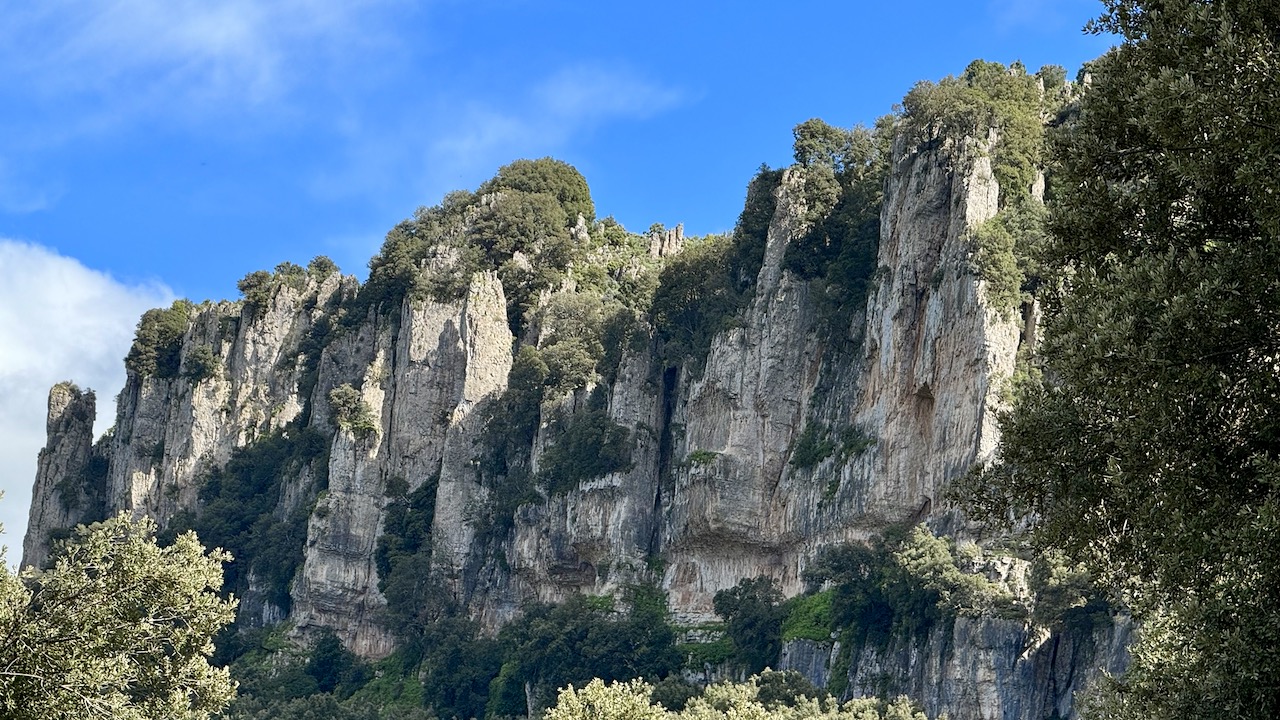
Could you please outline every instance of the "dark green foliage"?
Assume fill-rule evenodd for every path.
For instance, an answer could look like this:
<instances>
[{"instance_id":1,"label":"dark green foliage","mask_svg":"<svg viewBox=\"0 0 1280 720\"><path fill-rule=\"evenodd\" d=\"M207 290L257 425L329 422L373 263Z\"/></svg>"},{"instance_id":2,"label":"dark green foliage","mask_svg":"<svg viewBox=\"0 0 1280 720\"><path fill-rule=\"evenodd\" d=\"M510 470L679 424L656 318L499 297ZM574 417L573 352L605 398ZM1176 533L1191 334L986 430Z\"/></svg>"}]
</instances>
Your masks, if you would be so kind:
<instances>
[{"instance_id":1,"label":"dark green foliage","mask_svg":"<svg viewBox=\"0 0 1280 720\"><path fill-rule=\"evenodd\" d=\"M401 718L405 720L427 720L428 716L416 698L409 704L401 698L383 696L371 691L375 678L375 669L346 649L332 632L325 631L304 651L295 648L285 639L282 626L252 630L242 630L235 638L240 650L231 666L232 676L239 684L238 695L229 708L219 716L225 720L378 720L385 718ZM387 670L385 661L376 669L379 675ZM219 643L221 655L224 643Z\"/></svg>"},{"instance_id":2,"label":"dark green foliage","mask_svg":"<svg viewBox=\"0 0 1280 720\"><path fill-rule=\"evenodd\" d=\"M1046 239L1045 225L1047 212L1041 203L1028 201L1008 207L990 220L977 227L973 233L975 247L973 262L976 271L987 283L986 296L990 304L1005 313L1015 310L1037 289L1044 271L1040 258L1044 250Z\"/></svg>"},{"instance_id":3,"label":"dark green foliage","mask_svg":"<svg viewBox=\"0 0 1280 720\"><path fill-rule=\"evenodd\" d=\"M393 498L384 510L383 529L375 551L375 562L380 580L385 580L396 561L405 556L414 554L423 549L430 550L430 540L439 476L433 476L425 481L415 490L410 493L406 482L403 491L393 491L392 482L388 482L388 490Z\"/></svg>"},{"instance_id":4,"label":"dark green foliage","mask_svg":"<svg viewBox=\"0 0 1280 720\"><path fill-rule=\"evenodd\" d=\"M652 703L657 704L672 712L679 712L685 709L688 701L700 694L700 689L675 672L653 684L653 689L650 699Z\"/></svg>"},{"instance_id":5,"label":"dark green foliage","mask_svg":"<svg viewBox=\"0 0 1280 720\"><path fill-rule=\"evenodd\" d=\"M785 615L782 626L782 638L784 642L797 639L804 639L822 642L829 641L834 628L832 622L832 591L828 590L813 594L796 596L784 605Z\"/></svg>"},{"instance_id":6,"label":"dark green foliage","mask_svg":"<svg viewBox=\"0 0 1280 720\"><path fill-rule=\"evenodd\" d=\"M614 422L603 405L602 398L590 407L554 424L558 429L554 442L542 455L538 479L550 493L563 493L575 488L580 482L630 468L633 443L630 430Z\"/></svg>"},{"instance_id":7,"label":"dark green foliage","mask_svg":"<svg viewBox=\"0 0 1280 720\"><path fill-rule=\"evenodd\" d=\"M625 350L640 351L648 339L634 311L627 307L622 307L613 312L604 323L601 330L601 343L603 347L603 354L597 364L597 368L606 383L612 385L616 379Z\"/></svg>"},{"instance_id":8,"label":"dark green foliage","mask_svg":"<svg viewBox=\"0 0 1280 720\"><path fill-rule=\"evenodd\" d=\"M379 579L379 589L387 600L383 622L402 642L407 652L414 657L421 654L426 643L425 633L431 624L455 611L453 599L445 593L443 583L432 571L431 529L433 524L438 477L432 477L421 484L416 490L395 495L385 508L383 532L378 538L374 557Z\"/></svg>"},{"instance_id":9,"label":"dark green foliage","mask_svg":"<svg viewBox=\"0 0 1280 720\"><path fill-rule=\"evenodd\" d=\"M421 209L389 232L379 254L370 260L370 275L347 315L357 322L371 306L390 314L397 312L405 297L426 298L448 303L464 297L475 272L497 271L508 302L508 323L518 337L541 291L558 286L574 263L580 261L588 249L570 232L580 211L589 222L595 215L586 183L573 167L549 158L534 161L518 161L502 168L498 176L483 184L477 194L461 191L449 194L440 206Z\"/></svg>"},{"instance_id":10,"label":"dark green foliage","mask_svg":"<svg viewBox=\"0 0 1280 720\"><path fill-rule=\"evenodd\" d=\"M323 481L328 459L328 442L318 431L290 429L259 438L255 443L235 451L225 466L210 470L200 490L200 509L198 515L181 514L172 520L165 534L173 536L186 529L195 530L203 543L230 551L235 560L226 567L224 589L237 595L245 594L250 570L268 587L268 600L286 610L290 605L289 586L303 555L309 507L302 505L281 518L275 514L286 482L310 465Z\"/></svg>"},{"instance_id":11,"label":"dark green foliage","mask_svg":"<svg viewBox=\"0 0 1280 720\"><path fill-rule=\"evenodd\" d=\"M807 232L788 246L783 266L800 278L817 282L819 310L830 331L837 334L846 333L853 315L864 307L876 266L879 237L879 217L892 131L887 119L875 132L862 127L846 130L834 128L816 118L795 127L795 155L803 170Z\"/></svg>"},{"instance_id":12,"label":"dark green foliage","mask_svg":"<svg viewBox=\"0 0 1280 720\"><path fill-rule=\"evenodd\" d=\"M299 345L298 352L303 358L301 373L298 383L298 395L305 400L304 412L301 418L302 425L309 422L311 410L311 396L318 381L320 358L324 349L335 336L335 327L333 319L338 312L339 297L335 294L325 308L327 312L316 319Z\"/></svg>"},{"instance_id":13,"label":"dark green foliage","mask_svg":"<svg viewBox=\"0 0 1280 720\"><path fill-rule=\"evenodd\" d=\"M408 659L418 659L429 649L434 625L456 614L459 610L456 599L449 591L446 581L432 565L430 548L423 548L412 554L405 554L395 560L385 580L378 584L388 603L381 617L382 624L397 637Z\"/></svg>"},{"instance_id":14,"label":"dark green foliage","mask_svg":"<svg viewBox=\"0 0 1280 720\"><path fill-rule=\"evenodd\" d=\"M722 635L710 642L696 642L684 643L678 646L680 653L685 659L685 667L694 671L701 671L711 668L717 668L734 661L736 652L733 641L726 635ZM735 665L742 665L738 661Z\"/></svg>"},{"instance_id":15,"label":"dark green foliage","mask_svg":"<svg viewBox=\"0 0 1280 720\"><path fill-rule=\"evenodd\" d=\"M918 635L927 631L940 621L981 603L981 592L987 588L984 577L960 573L945 541L928 534L896 527L882 536L874 537L869 545L856 543L826 548L806 570L805 578L812 588L827 586L830 592L829 610L831 623L847 640L857 643L885 644L895 635Z\"/></svg>"},{"instance_id":16,"label":"dark green foliage","mask_svg":"<svg viewBox=\"0 0 1280 720\"><path fill-rule=\"evenodd\" d=\"M839 436L840 440L839 455L842 460L851 456L860 456L876 443L875 438L867 433L864 428L859 425L852 425L841 430Z\"/></svg>"},{"instance_id":17,"label":"dark green foliage","mask_svg":"<svg viewBox=\"0 0 1280 720\"><path fill-rule=\"evenodd\" d=\"M815 686L798 671L766 671L759 674L757 681L759 702L767 708L772 709L783 707L796 707L802 698L823 699L829 696L828 692Z\"/></svg>"},{"instance_id":18,"label":"dark green foliage","mask_svg":"<svg viewBox=\"0 0 1280 720\"><path fill-rule=\"evenodd\" d=\"M263 700L255 696L240 697L220 716L222 720L433 720L433 716L421 708L397 706L384 706L359 698L341 701L332 694L316 694L287 700Z\"/></svg>"},{"instance_id":19,"label":"dark green foliage","mask_svg":"<svg viewBox=\"0 0 1280 720\"><path fill-rule=\"evenodd\" d=\"M86 464L79 472L65 474L56 484L60 503L66 510L78 510L77 516L83 525L107 519L106 498L110 468L109 449L111 438L109 434L99 439L94 445Z\"/></svg>"},{"instance_id":20,"label":"dark green foliage","mask_svg":"<svg viewBox=\"0 0 1280 720\"><path fill-rule=\"evenodd\" d=\"M480 636L473 621L451 615L432 626L423 645L423 656L418 671L422 679L423 704L439 718L446 720L466 720L485 717L485 708L489 698L490 685L498 675L503 663L503 647L497 639Z\"/></svg>"},{"instance_id":21,"label":"dark green foliage","mask_svg":"<svg viewBox=\"0 0 1280 720\"><path fill-rule=\"evenodd\" d=\"M211 346L205 345L199 345L189 352L186 358L183 375L195 384L212 377L221 369L221 361L215 354Z\"/></svg>"},{"instance_id":22,"label":"dark green foliage","mask_svg":"<svg viewBox=\"0 0 1280 720\"><path fill-rule=\"evenodd\" d=\"M715 612L726 622L726 634L733 643L736 664L748 674L757 673L777 662L782 642L782 624L785 614L782 604L782 595L776 580L764 576L742 580L733 588L717 592L713 601Z\"/></svg>"},{"instance_id":23,"label":"dark green foliage","mask_svg":"<svg viewBox=\"0 0 1280 720\"><path fill-rule=\"evenodd\" d=\"M354 323L362 322L367 308L380 306L386 312L396 311L418 281L421 262L440 240L432 232L442 232L439 227L448 210L433 208L429 210L420 209L412 220L403 221L388 231L379 253L369 260L369 279L362 285L356 301L346 316ZM470 279L468 274L464 279L468 284Z\"/></svg>"},{"instance_id":24,"label":"dark green foliage","mask_svg":"<svg viewBox=\"0 0 1280 720\"><path fill-rule=\"evenodd\" d=\"M554 286L583 249L577 246L567 229L565 213L554 197L546 194L507 190L480 209L469 229L467 239L469 246L481 249L489 265L496 268L507 298L508 318L513 334L519 336L524 326L526 314L533 308L539 292Z\"/></svg>"},{"instance_id":25,"label":"dark green foliage","mask_svg":"<svg viewBox=\"0 0 1280 720\"><path fill-rule=\"evenodd\" d=\"M269 271L259 270L250 273L237 282L237 286L242 295L244 302L248 305L255 308L264 308L269 304L275 288L272 275Z\"/></svg>"},{"instance_id":26,"label":"dark green foliage","mask_svg":"<svg viewBox=\"0 0 1280 720\"><path fill-rule=\"evenodd\" d=\"M187 300L177 300L167 309L153 309L145 312L139 322L133 343L125 360L126 368L132 373L142 377L153 376L160 378L172 378L178 375L181 359L182 340L189 326L192 304Z\"/></svg>"},{"instance_id":27,"label":"dark green foliage","mask_svg":"<svg viewBox=\"0 0 1280 720\"><path fill-rule=\"evenodd\" d=\"M1020 201L1028 196L1039 167L1043 164L1044 142L1042 115L1046 108L1036 77L1017 67L1008 68L998 63L974 60L960 78L948 77L937 83L922 80L905 97L902 104L908 130L917 142L928 142L940 138L984 137L989 128L996 128L1000 137L994 153L993 171L1002 191L1002 205Z\"/></svg>"},{"instance_id":28,"label":"dark green foliage","mask_svg":"<svg viewBox=\"0 0 1280 720\"><path fill-rule=\"evenodd\" d=\"M669 367L691 362L696 369L704 363L714 336L734 326L738 313L750 300L754 292L754 284L763 262L768 227L776 208L775 192L781 181L781 172L762 167L748 186L746 202L732 237L711 236L671 259L661 272L651 308L652 323L661 342L663 360Z\"/></svg>"},{"instance_id":29,"label":"dark green foliage","mask_svg":"<svg viewBox=\"0 0 1280 720\"><path fill-rule=\"evenodd\" d=\"M526 193L546 194L554 197L562 209L567 223L572 225L580 214L589 224L595 219L595 210L586 179L570 164L548 157L535 160L518 160L499 169L498 175L481 186L478 193L487 193L514 190Z\"/></svg>"},{"instance_id":30,"label":"dark green foliage","mask_svg":"<svg viewBox=\"0 0 1280 720\"><path fill-rule=\"evenodd\" d=\"M796 440L788 463L799 469L805 469L813 467L834 454L837 448L837 443L831 436L830 432L823 424L811 422L807 424Z\"/></svg>"},{"instance_id":31,"label":"dark green foliage","mask_svg":"<svg viewBox=\"0 0 1280 720\"><path fill-rule=\"evenodd\" d=\"M240 694L226 718L266 718L270 712L331 712L333 717L417 717L408 711L423 708L433 717L455 719L525 715L527 683L537 710L553 701L557 690L570 683L581 685L594 677L621 680L643 677L665 688L669 702L680 703L694 692L677 678L682 659L675 646L665 595L653 586L637 586L627 589L620 605L609 597L576 596L560 606L538 605L527 607L524 615L504 628L498 638L482 637L476 624L459 613L456 604L446 607L430 597L424 602L439 612L418 612L413 632L399 632L400 649L373 667L354 658L331 633L322 633L304 654L291 649L280 630L245 631L220 643L222 662L234 656L233 675L241 683Z\"/></svg>"},{"instance_id":32,"label":"dark green foliage","mask_svg":"<svg viewBox=\"0 0 1280 720\"><path fill-rule=\"evenodd\" d=\"M748 185L744 207L737 221L732 237L732 248L727 269L734 288L741 294L749 290L755 282L763 262L769 226L776 211L776 192L782 181L783 171L770 169L763 164ZM751 297L746 294L743 305Z\"/></svg>"},{"instance_id":33,"label":"dark green foliage","mask_svg":"<svg viewBox=\"0 0 1280 720\"><path fill-rule=\"evenodd\" d=\"M340 271L336 263L328 257L323 255L320 255L313 258L307 265L307 271L309 275L321 281Z\"/></svg>"},{"instance_id":34,"label":"dark green foliage","mask_svg":"<svg viewBox=\"0 0 1280 720\"><path fill-rule=\"evenodd\" d=\"M1046 627L1063 627L1091 632L1097 625L1110 624L1112 607L1105 597L1096 589L1087 568L1081 564L1071 564L1060 551L1046 551L1038 554L1032 563L1027 582L1034 597L1031 620L1037 624Z\"/></svg>"},{"instance_id":35,"label":"dark green foliage","mask_svg":"<svg viewBox=\"0 0 1280 720\"><path fill-rule=\"evenodd\" d=\"M505 474L510 463L526 456L533 443L540 421L541 405L550 371L537 348L528 345L519 347L509 372L507 388L493 406L485 427L484 444L488 451L483 468L490 474Z\"/></svg>"},{"instance_id":36,"label":"dark green foliage","mask_svg":"<svg viewBox=\"0 0 1280 720\"><path fill-rule=\"evenodd\" d=\"M908 131L914 133L917 141L926 142L939 137L982 137L992 127L999 133L993 156L993 173L1000 187L1000 214L975 230L974 268L987 283L987 297L993 306L1007 314L1021 304L1023 290L1033 291L1040 281L1044 234L1044 209L1030 194L1039 171L1045 164L1045 119L1060 106L1066 96L1062 84L1066 72L1057 66L1045 66L1037 76L1028 75L1019 65L1009 68L999 64L975 60L960 78L948 77L938 83L921 82L904 98L903 105Z\"/></svg>"},{"instance_id":37,"label":"dark green foliage","mask_svg":"<svg viewBox=\"0 0 1280 720\"><path fill-rule=\"evenodd\" d=\"M525 683L533 691L535 710L552 704L557 689L569 684L581 685L596 677L609 682L642 677L656 681L678 670L682 662L674 644L675 636L667 620L666 599L662 592L652 587L633 587L626 596L629 612L618 612L612 599L577 595L559 606L532 606L520 619L504 628L499 637L504 649L505 662L493 685L488 706L488 713L499 715L523 715L525 711Z\"/></svg>"},{"instance_id":38,"label":"dark green foliage","mask_svg":"<svg viewBox=\"0 0 1280 720\"><path fill-rule=\"evenodd\" d=\"M308 278L308 274L306 269L292 262L285 261L276 266L273 273L273 278L276 284L281 285L285 285L300 291L304 289Z\"/></svg>"},{"instance_id":39,"label":"dark green foliage","mask_svg":"<svg viewBox=\"0 0 1280 720\"><path fill-rule=\"evenodd\" d=\"M322 281L338 270L337 265L326 256L316 256L305 268L294 263L286 261L277 265L272 272L260 270L249 273L237 283L246 308L254 312L259 312L269 305L278 288L286 286L300 292L305 290L309 280Z\"/></svg>"},{"instance_id":40,"label":"dark green foliage","mask_svg":"<svg viewBox=\"0 0 1280 720\"><path fill-rule=\"evenodd\" d=\"M322 693L331 693L338 689L340 684L346 686L342 695L348 695L369 679L369 669L355 654L345 648L337 636L331 631L325 630L312 644L309 656L304 666L304 671L315 680L318 691Z\"/></svg>"},{"instance_id":41,"label":"dark green foliage","mask_svg":"<svg viewBox=\"0 0 1280 720\"><path fill-rule=\"evenodd\" d=\"M1047 297L1040 382L1022 391L1018 404L1003 421L1000 462L967 485L974 511L994 522L1036 517L1035 538L1041 545L1063 548L1072 561L1083 561L1102 586L1117 591L1146 622L1131 669L1097 713L1103 717L1274 717L1280 714L1280 613L1274 600L1280 569L1275 540L1280 531L1279 392L1275 364L1280 306L1280 183L1275 152L1280 110L1276 92L1280 6L1259 0L1221 2L1113 0L1096 29L1122 34L1125 43L1090 66L1092 81L1053 144L1056 163L1048 260L1063 288Z\"/></svg>"},{"instance_id":42,"label":"dark green foliage","mask_svg":"<svg viewBox=\"0 0 1280 720\"><path fill-rule=\"evenodd\" d=\"M796 163L804 167L820 166L829 168L838 173L844 171L846 166L861 162L860 153L854 150L854 146L858 140L856 131L851 132L836 128L817 118L813 118L799 124L793 128L793 151Z\"/></svg>"},{"instance_id":43,"label":"dark green foliage","mask_svg":"<svg viewBox=\"0 0 1280 720\"><path fill-rule=\"evenodd\" d=\"M542 334L539 352L548 369L543 395L548 398L558 398L569 392L586 386L595 376L597 364L605 354L603 339L605 305L600 296L593 293L576 293L562 292L551 295L539 309L534 319Z\"/></svg>"},{"instance_id":44,"label":"dark green foliage","mask_svg":"<svg viewBox=\"0 0 1280 720\"><path fill-rule=\"evenodd\" d=\"M697 466L708 465L714 462L719 457L719 453L712 451L698 449L689 453L685 460L686 465Z\"/></svg>"},{"instance_id":45,"label":"dark green foliage","mask_svg":"<svg viewBox=\"0 0 1280 720\"><path fill-rule=\"evenodd\" d=\"M718 237L688 249L671 259L661 272L659 286L655 294L652 309L653 324L662 343L662 356L668 365L678 365L687 361L695 361L699 367L704 362L714 336L732 327L739 309L746 303L726 270L733 250L730 238Z\"/></svg>"}]
</instances>

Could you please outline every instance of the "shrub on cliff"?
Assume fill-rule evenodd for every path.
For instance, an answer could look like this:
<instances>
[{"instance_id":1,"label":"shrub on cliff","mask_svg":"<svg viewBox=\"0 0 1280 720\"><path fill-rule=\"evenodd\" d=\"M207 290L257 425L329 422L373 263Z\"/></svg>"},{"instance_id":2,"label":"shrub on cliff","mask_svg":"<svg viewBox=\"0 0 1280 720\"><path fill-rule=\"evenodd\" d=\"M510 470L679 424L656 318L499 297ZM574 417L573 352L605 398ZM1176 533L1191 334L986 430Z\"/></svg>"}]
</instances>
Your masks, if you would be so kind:
<instances>
[{"instance_id":1,"label":"shrub on cliff","mask_svg":"<svg viewBox=\"0 0 1280 720\"><path fill-rule=\"evenodd\" d=\"M175 378L180 370L182 340L188 328L193 305L187 300L177 300L168 309L153 309L145 312L139 322L133 343L125 359L126 369L142 377L151 376L162 378Z\"/></svg>"},{"instance_id":2,"label":"shrub on cliff","mask_svg":"<svg viewBox=\"0 0 1280 720\"><path fill-rule=\"evenodd\" d=\"M535 160L521 159L501 167L495 177L481 185L477 192L481 194L506 190L514 190L526 193L546 194L554 198L563 210L567 223L572 226L580 214L589 224L595 219L595 208L586 179L572 165L550 157Z\"/></svg>"}]
</instances>

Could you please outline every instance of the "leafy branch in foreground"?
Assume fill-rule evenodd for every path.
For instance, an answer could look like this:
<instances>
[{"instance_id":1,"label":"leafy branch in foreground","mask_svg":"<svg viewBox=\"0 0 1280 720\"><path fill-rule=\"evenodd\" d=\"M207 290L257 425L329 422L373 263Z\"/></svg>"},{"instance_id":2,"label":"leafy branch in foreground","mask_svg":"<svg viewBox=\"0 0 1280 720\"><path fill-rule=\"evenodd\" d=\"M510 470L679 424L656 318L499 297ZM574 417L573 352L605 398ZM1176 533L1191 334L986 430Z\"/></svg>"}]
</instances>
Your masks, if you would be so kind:
<instances>
[{"instance_id":1,"label":"leafy branch in foreground","mask_svg":"<svg viewBox=\"0 0 1280 720\"><path fill-rule=\"evenodd\" d=\"M193 532L179 536L172 546L161 548L155 543L155 523L148 519L131 521L126 512L101 523L77 529L75 536L56 547L47 570L26 569L17 576L0 570L0 715L11 720L105 718L128 720L200 720L225 707L235 693L227 669L209 666L213 636L233 619L236 601L221 598L222 564L231 558L221 551L205 552Z\"/></svg>"},{"instance_id":2,"label":"leafy branch in foreground","mask_svg":"<svg viewBox=\"0 0 1280 720\"><path fill-rule=\"evenodd\" d=\"M1280 710L1280 613L1274 600L1280 569L1275 540L1280 532L1280 390L1276 370L1280 316L1280 201L1275 139L1280 110L1274 89L1280 76L1280 12L1273 1L1230 2L1110 0L1096 29L1121 35L1125 42L1089 67L1092 81L1053 144L1056 168L1045 260L1057 280L1046 284L1041 378L1028 385L1003 420L999 462L966 482L971 513L995 522L1036 517L1035 538L1042 546L1062 548L1125 601L1142 621L1131 667L1092 708L1095 718L1276 717Z\"/></svg>"}]
</instances>

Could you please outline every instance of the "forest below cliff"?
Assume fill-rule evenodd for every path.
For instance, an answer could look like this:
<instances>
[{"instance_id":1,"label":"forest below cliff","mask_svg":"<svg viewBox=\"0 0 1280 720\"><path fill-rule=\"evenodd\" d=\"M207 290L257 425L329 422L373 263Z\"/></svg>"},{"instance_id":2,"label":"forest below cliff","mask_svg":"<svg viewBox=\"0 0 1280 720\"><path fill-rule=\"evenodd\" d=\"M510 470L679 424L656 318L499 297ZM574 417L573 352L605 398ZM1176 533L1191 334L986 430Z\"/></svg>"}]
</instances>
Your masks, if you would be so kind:
<instances>
[{"instance_id":1,"label":"forest below cliff","mask_svg":"<svg viewBox=\"0 0 1280 720\"><path fill-rule=\"evenodd\" d=\"M457 191L391 229L361 284L323 257L245 276L238 303L175 303L140 319L115 430L96 441L82 429L95 399L69 383L56 388L26 558L47 568L0 577L0 708L13 717L416 718L761 717L910 718L926 715L1027 717L1081 713L1095 718L1274 717L1280 710L1280 617L1275 610L1280 329L1280 98L1280 11L1267 2L1110 1L1096 26L1124 39L1069 83L1063 70L975 61L956 76L916 85L874 128L837 129L816 118L794 128L794 166L757 172L733 233L697 238L658 225L636 234L598 213L583 175L553 158L514 161L474 191ZM956 657L1006 645L1036 683L1055 665L1053 697L953 692L995 676L951 667ZM895 323L909 316L928 350L898 373ZM947 343L967 321L968 369L947 375ZM935 243L911 250L913 232Z\"/></svg>"}]
</instances>

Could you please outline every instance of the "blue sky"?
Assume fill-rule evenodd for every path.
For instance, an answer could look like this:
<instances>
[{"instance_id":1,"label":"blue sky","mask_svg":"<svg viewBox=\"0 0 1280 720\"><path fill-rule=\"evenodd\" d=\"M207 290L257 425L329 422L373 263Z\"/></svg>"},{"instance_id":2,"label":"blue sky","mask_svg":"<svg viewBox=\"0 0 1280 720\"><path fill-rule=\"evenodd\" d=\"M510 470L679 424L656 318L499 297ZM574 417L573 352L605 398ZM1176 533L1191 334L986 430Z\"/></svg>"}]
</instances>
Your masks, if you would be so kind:
<instances>
[{"instance_id":1,"label":"blue sky","mask_svg":"<svg viewBox=\"0 0 1280 720\"><path fill-rule=\"evenodd\" d=\"M250 271L324 254L360 277L387 229L421 205L433 205L450 189L473 188L514 158L552 155L574 164L588 179L600 215L612 214L631 230L683 222L690 234L729 230L740 208L747 181L761 163L789 163L792 126L813 116L841 126L874 122L917 81L959 73L971 59L1065 65L1070 75L1113 42L1081 33L1084 23L1102 10L1097 0L1012 0L861 2L601 2L521 1L118 0L114 2L0 0L0 436L0 514L10 547L20 545L36 454L44 439L44 397L51 382L69 378L99 390L100 417L113 415L112 398L124 381L121 361L140 310L178 296L197 300L236 297L235 282Z\"/></svg>"}]
</instances>

